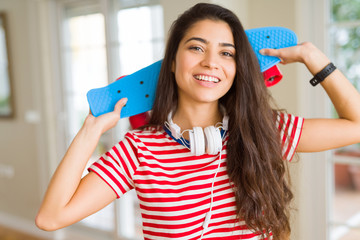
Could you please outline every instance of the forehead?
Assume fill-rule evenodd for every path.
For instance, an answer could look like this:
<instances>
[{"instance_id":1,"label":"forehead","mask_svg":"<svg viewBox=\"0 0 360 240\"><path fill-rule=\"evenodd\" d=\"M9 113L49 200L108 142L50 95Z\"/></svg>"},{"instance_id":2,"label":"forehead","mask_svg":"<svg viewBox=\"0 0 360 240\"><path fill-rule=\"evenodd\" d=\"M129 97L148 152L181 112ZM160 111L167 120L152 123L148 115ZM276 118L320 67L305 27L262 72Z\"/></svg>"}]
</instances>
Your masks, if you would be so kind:
<instances>
[{"instance_id":1,"label":"forehead","mask_svg":"<svg viewBox=\"0 0 360 240\"><path fill-rule=\"evenodd\" d=\"M209 41L210 42L219 42L234 43L233 35L230 26L225 22L221 20L216 20L204 19L206 20L201 20L195 23L189 28L185 34L183 39L182 40L183 42L190 38L195 37L200 37L205 39Z\"/></svg>"}]
</instances>

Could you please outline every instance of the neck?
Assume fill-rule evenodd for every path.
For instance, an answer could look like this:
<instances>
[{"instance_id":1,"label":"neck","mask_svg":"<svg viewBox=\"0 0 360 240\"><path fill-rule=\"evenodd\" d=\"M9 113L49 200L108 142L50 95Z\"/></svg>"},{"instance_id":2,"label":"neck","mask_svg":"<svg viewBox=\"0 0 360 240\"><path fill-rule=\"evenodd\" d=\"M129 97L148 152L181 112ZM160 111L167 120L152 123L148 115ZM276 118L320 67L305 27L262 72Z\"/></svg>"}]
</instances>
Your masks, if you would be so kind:
<instances>
[{"instance_id":1,"label":"neck","mask_svg":"<svg viewBox=\"0 0 360 240\"><path fill-rule=\"evenodd\" d=\"M191 106L186 106L179 104L177 109L173 116L173 122L177 124L181 129L182 131L186 129L191 129L194 127L200 127L204 128L208 126L214 125L219 122L222 122L222 115L219 109L218 102L213 102L215 103L210 103L198 104Z\"/></svg>"}]
</instances>

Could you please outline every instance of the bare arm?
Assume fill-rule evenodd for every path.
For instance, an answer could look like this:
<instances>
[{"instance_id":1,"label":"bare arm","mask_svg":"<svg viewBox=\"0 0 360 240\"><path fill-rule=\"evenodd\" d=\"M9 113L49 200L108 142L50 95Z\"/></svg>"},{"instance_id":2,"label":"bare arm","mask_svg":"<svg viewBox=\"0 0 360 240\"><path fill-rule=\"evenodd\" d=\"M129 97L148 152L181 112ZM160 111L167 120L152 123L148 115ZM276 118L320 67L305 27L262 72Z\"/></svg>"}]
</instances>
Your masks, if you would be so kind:
<instances>
[{"instance_id":1,"label":"bare arm","mask_svg":"<svg viewBox=\"0 0 360 240\"><path fill-rule=\"evenodd\" d=\"M306 119L304 123L303 130L297 151L302 152L312 152L332 149L360 142L360 94L342 73L337 69L326 78L321 84L331 100L339 116L339 119ZM312 44L307 42L293 47L275 50L269 49L264 50L264 54L278 56L284 64L295 62L299 62L304 63L310 72L314 75L321 71L330 61L323 53Z\"/></svg>"},{"instance_id":2,"label":"bare arm","mask_svg":"<svg viewBox=\"0 0 360 240\"><path fill-rule=\"evenodd\" d=\"M70 225L84 218L101 209L116 199L116 195L112 189L101 179L96 174L91 172L81 180L82 173L85 168L87 163L96 147L101 135L106 131L115 126L120 117L120 112L127 99L122 99L116 105L114 111L95 118L93 115L89 114L86 119L82 127L74 139L52 178L36 218L36 224L40 229L51 231Z\"/></svg>"}]
</instances>

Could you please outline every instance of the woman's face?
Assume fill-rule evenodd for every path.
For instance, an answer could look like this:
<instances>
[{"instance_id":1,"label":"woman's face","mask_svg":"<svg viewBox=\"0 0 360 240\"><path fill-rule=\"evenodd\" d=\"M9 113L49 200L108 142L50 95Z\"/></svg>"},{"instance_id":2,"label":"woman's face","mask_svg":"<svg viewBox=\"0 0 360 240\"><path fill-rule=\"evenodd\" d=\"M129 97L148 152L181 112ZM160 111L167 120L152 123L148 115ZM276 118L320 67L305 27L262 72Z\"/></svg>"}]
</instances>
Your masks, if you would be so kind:
<instances>
[{"instance_id":1,"label":"woman's face","mask_svg":"<svg viewBox=\"0 0 360 240\"><path fill-rule=\"evenodd\" d=\"M175 60L172 67L178 87L179 102L186 101L192 103L199 102L203 103L214 102L226 94L232 85L236 73L235 46L233 36L230 27L226 22L205 19L195 23L187 32L182 40L180 41Z\"/></svg>"}]
</instances>

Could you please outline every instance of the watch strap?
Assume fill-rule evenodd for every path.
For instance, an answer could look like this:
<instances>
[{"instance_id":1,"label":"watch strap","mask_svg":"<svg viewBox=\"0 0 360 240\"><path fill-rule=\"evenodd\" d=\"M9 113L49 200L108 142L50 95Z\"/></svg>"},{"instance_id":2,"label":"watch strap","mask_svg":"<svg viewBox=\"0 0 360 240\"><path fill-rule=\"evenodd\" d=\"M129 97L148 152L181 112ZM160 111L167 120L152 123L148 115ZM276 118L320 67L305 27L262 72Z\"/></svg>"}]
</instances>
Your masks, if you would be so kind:
<instances>
[{"instance_id":1,"label":"watch strap","mask_svg":"<svg viewBox=\"0 0 360 240\"><path fill-rule=\"evenodd\" d=\"M336 69L335 65L333 63L329 63L329 64L313 77L310 81L310 82L312 86L315 86L320 83Z\"/></svg>"}]
</instances>

